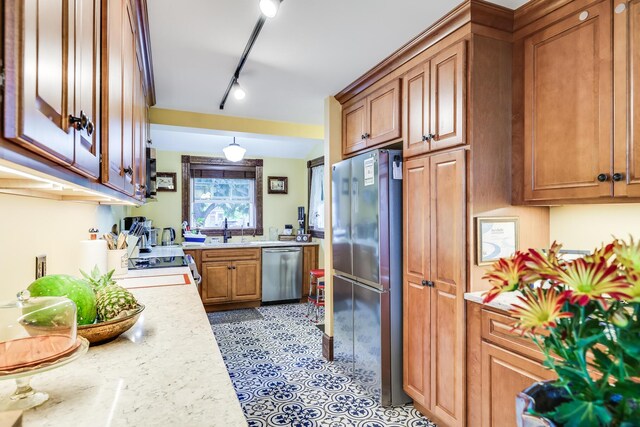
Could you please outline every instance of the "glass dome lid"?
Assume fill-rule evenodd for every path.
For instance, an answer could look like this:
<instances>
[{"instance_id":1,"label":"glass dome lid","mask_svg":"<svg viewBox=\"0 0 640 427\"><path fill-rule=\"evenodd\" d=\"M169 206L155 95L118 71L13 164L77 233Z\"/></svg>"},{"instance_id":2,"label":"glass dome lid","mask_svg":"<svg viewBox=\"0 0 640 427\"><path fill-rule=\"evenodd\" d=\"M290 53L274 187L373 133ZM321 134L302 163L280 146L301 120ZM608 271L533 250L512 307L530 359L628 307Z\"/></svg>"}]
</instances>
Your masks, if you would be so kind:
<instances>
[{"instance_id":1,"label":"glass dome lid","mask_svg":"<svg viewBox=\"0 0 640 427\"><path fill-rule=\"evenodd\" d=\"M75 349L77 338L76 307L74 302L64 297L37 297L31 298L28 291L23 291L18 294L17 300L6 303L0 304L0 371L7 371L32 366L62 357Z\"/></svg>"}]
</instances>

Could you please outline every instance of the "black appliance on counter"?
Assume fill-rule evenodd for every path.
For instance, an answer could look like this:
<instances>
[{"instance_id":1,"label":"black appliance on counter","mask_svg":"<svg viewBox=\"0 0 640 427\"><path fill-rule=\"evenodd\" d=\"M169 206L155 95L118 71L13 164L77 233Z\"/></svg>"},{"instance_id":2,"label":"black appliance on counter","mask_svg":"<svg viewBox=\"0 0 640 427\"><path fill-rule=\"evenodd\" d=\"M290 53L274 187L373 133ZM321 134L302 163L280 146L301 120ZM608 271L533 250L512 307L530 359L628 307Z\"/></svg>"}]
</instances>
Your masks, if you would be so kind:
<instances>
[{"instance_id":1,"label":"black appliance on counter","mask_svg":"<svg viewBox=\"0 0 640 427\"><path fill-rule=\"evenodd\" d=\"M130 227L137 222L143 223L146 221L146 217L142 216L135 216L131 217L126 217L122 219L121 224L120 230L121 232L128 231L132 228Z\"/></svg>"},{"instance_id":2,"label":"black appliance on counter","mask_svg":"<svg viewBox=\"0 0 640 427\"><path fill-rule=\"evenodd\" d=\"M184 256L172 256L170 257L156 257L134 258L129 258L129 270L136 270L160 268L183 267L189 266L187 260Z\"/></svg>"}]
</instances>

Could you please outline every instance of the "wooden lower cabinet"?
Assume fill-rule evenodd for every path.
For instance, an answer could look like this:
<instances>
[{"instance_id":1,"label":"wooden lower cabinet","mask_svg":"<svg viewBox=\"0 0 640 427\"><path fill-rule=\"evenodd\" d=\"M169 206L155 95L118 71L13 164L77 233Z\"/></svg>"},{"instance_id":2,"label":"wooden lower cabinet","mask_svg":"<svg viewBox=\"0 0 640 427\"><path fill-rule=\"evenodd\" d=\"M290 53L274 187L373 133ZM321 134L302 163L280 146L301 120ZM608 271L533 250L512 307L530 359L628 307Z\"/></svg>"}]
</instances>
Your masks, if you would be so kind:
<instances>
[{"instance_id":1,"label":"wooden lower cabinet","mask_svg":"<svg viewBox=\"0 0 640 427\"><path fill-rule=\"evenodd\" d=\"M310 271L318 268L319 250L318 246L315 245L311 246L303 246L303 284L302 297L305 298L309 296L310 284Z\"/></svg>"},{"instance_id":2,"label":"wooden lower cabinet","mask_svg":"<svg viewBox=\"0 0 640 427\"><path fill-rule=\"evenodd\" d=\"M202 263L202 268L200 272L202 277L201 290L201 296L203 303L208 304L230 302L232 297L231 290L231 284L232 280L230 266L230 262L221 261L219 262L206 262Z\"/></svg>"},{"instance_id":3,"label":"wooden lower cabinet","mask_svg":"<svg viewBox=\"0 0 640 427\"><path fill-rule=\"evenodd\" d=\"M261 300L261 264L260 260L252 260L248 261L236 261L231 263L231 271L232 275L231 288L231 297L232 301L250 301Z\"/></svg>"},{"instance_id":4,"label":"wooden lower cabinet","mask_svg":"<svg viewBox=\"0 0 640 427\"><path fill-rule=\"evenodd\" d=\"M516 425L516 414L515 403L517 394L538 381L549 380L553 378L552 372L544 368L540 363L527 358L487 342L481 342L482 379L481 396L477 396L482 402L482 426L490 427L511 427Z\"/></svg>"},{"instance_id":5,"label":"wooden lower cabinet","mask_svg":"<svg viewBox=\"0 0 640 427\"><path fill-rule=\"evenodd\" d=\"M215 311L259 306L262 298L262 271L261 250L257 248L232 248L228 249L192 249L184 252L193 257L202 279L200 290L202 301L208 311ZM303 246L303 287L302 291L303 299L307 297L309 292L309 271L318 268L318 245Z\"/></svg>"},{"instance_id":6,"label":"wooden lower cabinet","mask_svg":"<svg viewBox=\"0 0 640 427\"><path fill-rule=\"evenodd\" d=\"M555 379L554 373L543 366L543 353L531 346L529 341L514 333L508 328L515 320L507 314L476 303L467 303L467 331L468 335L467 362L467 425L476 427L513 427L517 423L515 404L517 394L536 382Z\"/></svg>"}]
</instances>

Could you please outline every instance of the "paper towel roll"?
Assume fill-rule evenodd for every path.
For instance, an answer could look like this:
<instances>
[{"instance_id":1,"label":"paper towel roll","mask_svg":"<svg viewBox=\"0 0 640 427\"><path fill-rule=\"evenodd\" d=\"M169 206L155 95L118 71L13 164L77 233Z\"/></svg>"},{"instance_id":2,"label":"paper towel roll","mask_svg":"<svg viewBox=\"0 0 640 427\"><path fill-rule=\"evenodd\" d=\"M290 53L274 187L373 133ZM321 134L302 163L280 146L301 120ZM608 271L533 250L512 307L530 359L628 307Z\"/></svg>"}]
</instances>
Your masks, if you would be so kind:
<instances>
[{"instance_id":1,"label":"paper towel roll","mask_svg":"<svg viewBox=\"0 0 640 427\"><path fill-rule=\"evenodd\" d=\"M107 242L104 240L84 240L80 242L79 268L89 274L96 265L97 265L101 273L103 274L107 272Z\"/></svg>"}]
</instances>

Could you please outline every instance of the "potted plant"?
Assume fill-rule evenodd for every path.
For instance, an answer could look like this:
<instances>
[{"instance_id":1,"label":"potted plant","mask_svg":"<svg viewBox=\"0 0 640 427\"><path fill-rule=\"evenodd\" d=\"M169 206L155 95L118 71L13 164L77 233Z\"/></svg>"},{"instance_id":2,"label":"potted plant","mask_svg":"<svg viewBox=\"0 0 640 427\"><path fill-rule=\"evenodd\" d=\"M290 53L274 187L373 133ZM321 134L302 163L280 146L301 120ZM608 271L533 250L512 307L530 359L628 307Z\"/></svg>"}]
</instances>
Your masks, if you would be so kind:
<instances>
[{"instance_id":1,"label":"potted plant","mask_svg":"<svg viewBox=\"0 0 640 427\"><path fill-rule=\"evenodd\" d=\"M555 372L557 380L529 387L522 405L523 418L517 422L524 426L523 420L537 418L537 425L576 427L589 426L640 426L640 246L631 237L629 242L616 239L582 258L566 261L560 255L561 245L554 243L547 252L530 249L495 262L485 276L493 286L484 296L485 304L505 292L519 292L518 303L512 305L511 314L518 320L514 328L534 341L545 355L544 365Z\"/></svg>"}]
</instances>

